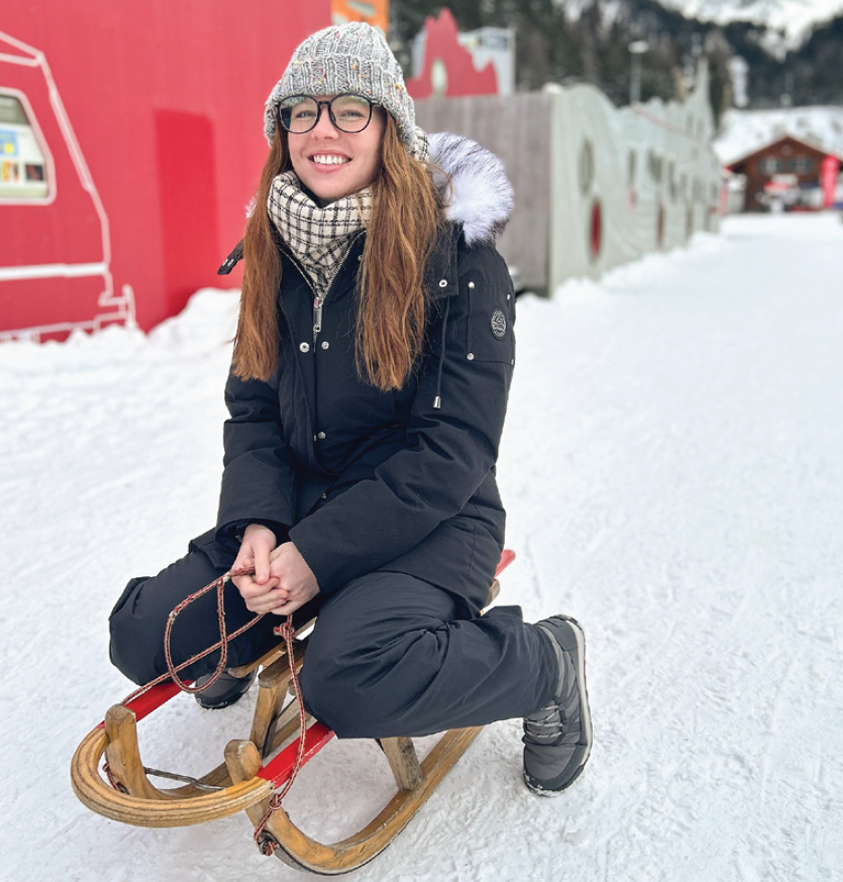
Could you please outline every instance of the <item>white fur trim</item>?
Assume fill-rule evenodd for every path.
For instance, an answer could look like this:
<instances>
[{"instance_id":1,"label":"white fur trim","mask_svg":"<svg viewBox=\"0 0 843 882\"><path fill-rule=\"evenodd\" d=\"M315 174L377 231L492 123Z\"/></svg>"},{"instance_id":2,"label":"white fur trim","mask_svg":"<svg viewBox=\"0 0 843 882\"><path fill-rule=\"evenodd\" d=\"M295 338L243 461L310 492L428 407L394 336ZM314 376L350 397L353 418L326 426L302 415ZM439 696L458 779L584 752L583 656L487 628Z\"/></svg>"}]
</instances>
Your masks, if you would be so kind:
<instances>
[{"instance_id":1,"label":"white fur trim","mask_svg":"<svg viewBox=\"0 0 843 882\"><path fill-rule=\"evenodd\" d=\"M514 202L513 190L500 158L468 138L446 133L428 135L430 147L430 160L449 175L451 182L451 198L445 209L446 219L462 224L466 241L469 245L478 242L494 242L503 231L512 213ZM441 175L434 176L438 187L444 187L445 183Z\"/></svg>"}]
</instances>

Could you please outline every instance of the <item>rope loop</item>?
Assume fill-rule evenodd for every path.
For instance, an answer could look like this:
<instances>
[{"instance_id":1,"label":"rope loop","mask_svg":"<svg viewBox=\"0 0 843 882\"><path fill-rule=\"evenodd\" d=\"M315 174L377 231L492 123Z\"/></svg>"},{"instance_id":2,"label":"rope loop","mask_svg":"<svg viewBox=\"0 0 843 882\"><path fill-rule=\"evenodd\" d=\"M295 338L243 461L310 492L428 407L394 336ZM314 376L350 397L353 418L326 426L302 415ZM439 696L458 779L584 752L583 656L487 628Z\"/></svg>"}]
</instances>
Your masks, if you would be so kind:
<instances>
[{"instance_id":1,"label":"rope loop","mask_svg":"<svg viewBox=\"0 0 843 882\"><path fill-rule=\"evenodd\" d=\"M226 573L184 599L169 613L165 629L164 644L167 672L140 687L124 699L122 704L126 705L135 698L168 679L172 680L182 692L195 695L214 684L226 669L228 657L228 644L265 617L265 613L259 614L231 634L227 633L224 611L224 586L232 577L254 573L254 567L243 567ZM217 610L220 640L177 666L173 662L171 648L172 630L179 615L189 606L210 591L216 591ZM281 808L282 802L292 786L304 762L305 738L307 726L294 652L295 629L291 613L283 623L273 629L273 633L284 638L295 698L298 703L300 728L298 751L290 776L280 792L274 793L269 801L267 811L255 830L254 839L262 855L271 856L279 849L278 841L264 830L274 812ZM179 672L205 657L220 648L220 656L212 676L201 687L191 686L179 678ZM121 789L119 784L114 778L106 761L103 769L112 787Z\"/></svg>"},{"instance_id":2,"label":"rope loop","mask_svg":"<svg viewBox=\"0 0 843 882\"><path fill-rule=\"evenodd\" d=\"M125 705L155 686L169 679L173 681L181 691L191 694L199 693L217 681L226 668L228 657L228 644L259 622L266 614L259 614L231 634L227 633L224 612L224 586L232 577L254 573L254 567L243 567L225 573L217 579L185 598L168 615L164 637L164 648L167 667L167 672L141 686L120 702ZM178 616L191 604L212 590L217 592L217 610L220 640L178 665L173 664L171 650L171 639L173 627ZM211 678L199 687L191 686L178 676L180 672L218 649L221 649L219 661Z\"/></svg>"}]
</instances>

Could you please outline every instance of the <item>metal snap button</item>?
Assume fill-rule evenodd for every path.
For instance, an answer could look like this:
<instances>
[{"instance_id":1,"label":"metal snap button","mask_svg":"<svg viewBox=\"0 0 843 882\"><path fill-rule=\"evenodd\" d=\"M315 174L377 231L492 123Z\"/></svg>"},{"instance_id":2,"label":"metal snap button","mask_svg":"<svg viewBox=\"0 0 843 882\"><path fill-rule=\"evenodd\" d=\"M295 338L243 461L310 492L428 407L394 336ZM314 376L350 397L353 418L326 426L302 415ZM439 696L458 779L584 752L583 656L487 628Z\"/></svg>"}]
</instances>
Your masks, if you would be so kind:
<instances>
[{"instance_id":1,"label":"metal snap button","mask_svg":"<svg viewBox=\"0 0 843 882\"><path fill-rule=\"evenodd\" d=\"M443 279L439 281L439 287L442 288L446 288L448 284L447 280Z\"/></svg>"},{"instance_id":2,"label":"metal snap button","mask_svg":"<svg viewBox=\"0 0 843 882\"><path fill-rule=\"evenodd\" d=\"M467 360L471 361L475 359L474 353L468 353L466 357L467 357Z\"/></svg>"},{"instance_id":3,"label":"metal snap button","mask_svg":"<svg viewBox=\"0 0 843 882\"><path fill-rule=\"evenodd\" d=\"M321 348L324 350L328 350L330 345L328 341L324 341L321 344Z\"/></svg>"},{"instance_id":4,"label":"metal snap button","mask_svg":"<svg viewBox=\"0 0 843 882\"><path fill-rule=\"evenodd\" d=\"M320 431L317 436L319 440L323 440L327 437L324 431Z\"/></svg>"},{"instance_id":5,"label":"metal snap button","mask_svg":"<svg viewBox=\"0 0 843 882\"><path fill-rule=\"evenodd\" d=\"M305 353L309 352L310 346L307 342L302 342L299 347L301 352Z\"/></svg>"}]
</instances>

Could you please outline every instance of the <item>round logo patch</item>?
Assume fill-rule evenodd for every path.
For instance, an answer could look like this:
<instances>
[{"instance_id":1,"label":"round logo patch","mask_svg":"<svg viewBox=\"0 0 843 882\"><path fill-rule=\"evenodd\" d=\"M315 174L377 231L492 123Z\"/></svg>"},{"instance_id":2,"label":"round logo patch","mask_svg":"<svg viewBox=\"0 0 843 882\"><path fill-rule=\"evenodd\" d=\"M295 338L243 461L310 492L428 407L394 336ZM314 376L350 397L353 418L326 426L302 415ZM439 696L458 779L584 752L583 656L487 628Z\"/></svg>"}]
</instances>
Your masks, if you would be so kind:
<instances>
[{"instance_id":1,"label":"round logo patch","mask_svg":"<svg viewBox=\"0 0 843 882\"><path fill-rule=\"evenodd\" d=\"M506 318L502 310L496 308L491 315L491 328L492 332L497 339L503 339L505 335L507 326L506 322Z\"/></svg>"}]
</instances>

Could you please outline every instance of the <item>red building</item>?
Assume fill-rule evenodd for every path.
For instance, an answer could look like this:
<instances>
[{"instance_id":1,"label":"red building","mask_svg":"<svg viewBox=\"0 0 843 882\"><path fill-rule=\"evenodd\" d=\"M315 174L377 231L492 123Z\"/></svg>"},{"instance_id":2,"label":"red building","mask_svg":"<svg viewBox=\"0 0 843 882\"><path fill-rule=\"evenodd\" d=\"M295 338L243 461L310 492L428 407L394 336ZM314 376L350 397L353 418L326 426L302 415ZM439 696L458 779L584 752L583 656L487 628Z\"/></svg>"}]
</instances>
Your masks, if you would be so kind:
<instances>
[{"instance_id":1,"label":"red building","mask_svg":"<svg viewBox=\"0 0 843 882\"><path fill-rule=\"evenodd\" d=\"M309 33L330 23L330 0L250 0L147 0L143 4L92 0L74 4L35 0L4 4L0 17L0 338L62 336L74 328L90 330L134 316L145 330L181 309L192 292L205 285L239 286L241 276L216 277L216 268L242 234L246 207L255 191L267 149L262 130L263 104L296 45Z\"/></svg>"},{"instance_id":2,"label":"red building","mask_svg":"<svg viewBox=\"0 0 843 882\"><path fill-rule=\"evenodd\" d=\"M814 145L790 135L784 135L729 164L729 170L745 178L745 211L768 211L772 209L807 210L829 207L835 202L835 191L841 158L818 145Z\"/></svg>"}]
</instances>

